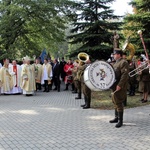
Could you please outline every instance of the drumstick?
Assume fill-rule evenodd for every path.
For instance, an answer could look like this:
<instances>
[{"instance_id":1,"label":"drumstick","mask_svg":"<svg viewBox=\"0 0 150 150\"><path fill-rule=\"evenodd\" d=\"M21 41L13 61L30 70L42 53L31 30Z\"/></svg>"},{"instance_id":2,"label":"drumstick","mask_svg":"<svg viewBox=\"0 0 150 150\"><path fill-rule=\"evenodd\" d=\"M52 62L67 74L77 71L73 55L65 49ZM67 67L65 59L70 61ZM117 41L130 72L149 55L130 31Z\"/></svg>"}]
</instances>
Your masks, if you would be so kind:
<instances>
[{"instance_id":1,"label":"drumstick","mask_svg":"<svg viewBox=\"0 0 150 150\"><path fill-rule=\"evenodd\" d=\"M115 91L110 94L113 95L119 90L115 90Z\"/></svg>"}]
</instances>

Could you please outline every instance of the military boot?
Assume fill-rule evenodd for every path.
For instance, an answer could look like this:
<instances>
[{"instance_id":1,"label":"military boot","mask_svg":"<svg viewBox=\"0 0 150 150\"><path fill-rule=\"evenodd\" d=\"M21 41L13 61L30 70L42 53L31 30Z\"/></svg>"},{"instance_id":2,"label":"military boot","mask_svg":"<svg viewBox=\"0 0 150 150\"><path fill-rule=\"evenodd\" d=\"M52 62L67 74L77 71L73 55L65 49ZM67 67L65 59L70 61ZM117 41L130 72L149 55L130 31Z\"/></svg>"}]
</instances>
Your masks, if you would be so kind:
<instances>
[{"instance_id":1,"label":"military boot","mask_svg":"<svg viewBox=\"0 0 150 150\"><path fill-rule=\"evenodd\" d=\"M74 91L75 89L75 87L73 83L71 84L72 90L70 91Z\"/></svg>"},{"instance_id":2,"label":"military boot","mask_svg":"<svg viewBox=\"0 0 150 150\"><path fill-rule=\"evenodd\" d=\"M87 97L86 99L85 97L85 104L86 104L83 108L83 109L87 109L90 108L91 101L91 97Z\"/></svg>"},{"instance_id":3,"label":"military boot","mask_svg":"<svg viewBox=\"0 0 150 150\"><path fill-rule=\"evenodd\" d=\"M81 99L81 92L79 92L78 95L79 96L74 98L76 99Z\"/></svg>"},{"instance_id":4,"label":"military boot","mask_svg":"<svg viewBox=\"0 0 150 150\"><path fill-rule=\"evenodd\" d=\"M122 126L123 124L123 112L118 112L118 122L115 127L118 128Z\"/></svg>"},{"instance_id":5,"label":"military boot","mask_svg":"<svg viewBox=\"0 0 150 150\"><path fill-rule=\"evenodd\" d=\"M82 104L81 107L85 107L87 104L87 100L85 96L84 95L84 100L85 104Z\"/></svg>"},{"instance_id":6,"label":"military boot","mask_svg":"<svg viewBox=\"0 0 150 150\"><path fill-rule=\"evenodd\" d=\"M66 87L64 90L65 91L69 90L68 89L69 84L67 82Z\"/></svg>"},{"instance_id":7,"label":"military boot","mask_svg":"<svg viewBox=\"0 0 150 150\"><path fill-rule=\"evenodd\" d=\"M71 93L76 94L77 92L77 88L75 88L75 90Z\"/></svg>"},{"instance_id":8,"label":"military boot","mask_svg":"<svg viewBox=\"0 0 150 150\"><path fill-rule=\"evenodd\" d=\"M127 96L126 98L123 102L123 105L126 106L127 106Z\"/></svg>"},{"instance_id":9,"label":"military boot","mask_svg":"<svg viewBox=\"0 0 150 150\"><path fill-rule=\"evenodd\" d=\"M117 123L118 121L118 113L116 108L115 110L115 118L109 121L111 123Z\"/></svg>"}]
</instances>

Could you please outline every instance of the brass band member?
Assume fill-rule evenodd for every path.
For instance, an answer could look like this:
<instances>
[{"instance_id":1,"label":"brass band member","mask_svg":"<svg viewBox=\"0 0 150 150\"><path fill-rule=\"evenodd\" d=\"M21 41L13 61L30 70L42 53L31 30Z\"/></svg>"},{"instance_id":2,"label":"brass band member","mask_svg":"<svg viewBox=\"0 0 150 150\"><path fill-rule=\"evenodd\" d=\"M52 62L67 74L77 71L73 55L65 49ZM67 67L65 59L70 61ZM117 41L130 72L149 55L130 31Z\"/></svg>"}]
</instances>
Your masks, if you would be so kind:
<instances>
[{"instance_id":1,"label":"brass band member","mask_svg":"<svg viewBox=\"0 0 150 150\"><path fill-rule=\"evenodd\" d=\"M84 98L85 104L80 106L84 108L82 109L86 109L90 108L91 102L91 91L86 85L84 82L84 79L83 74L82 72L81 80L81 84L82 92L84 96ZM83 73L84 71L89 64L91 63L90 58L85 62L85 64L79 67L80 71L81 69Z\"/></svg>"},{"instance_id":2,"label":"brass band member","mask_svg":"<svg viewBox=\"0 0 150 150\"><path fill-rule=\"evenodd\" d=\"M141 75L141 79L143 83L143 97L141 101L143 102L141 103L145 103L148 102L148 95L150 91L150 77L149 68L147 68L143 70Z\"/></svg>"},{"instance_id":3,"label":"brass band member","mask_svg":"<svg viewBox=\"0 0 150 150\"><path fill-rule=\"evenodd\" d=\"M129 85L129 94L127 95L131 96L134 96L135 94L136 80L136 76L130 77L129 75L129 83L128 81ZM135 64L136 62L132 60L129 62L129 72L134 71L132 70L136 69L136 65Z\"/></svg>"},{"instance_id":4,"label":"brass band member","mask_svg":"<svg viewBox=\"0 0 150 150\"><path fill-rule=\"evenodd\" d=\"M116 81L112 87L111 87L113 92L112 95L112 100L114 104L115 108L115 118L112 120L110 120L110 123L117 123L116 126L116 128L118 128L122 126L123 124L123 113L124 109L123 102L125 100L126 96L127 89L128 77L129 67L128 62L124 59L122 58L122 54L123 54L122 50L119 49L115 49L114 52L114 58L116 61L116 62L113 66L113 67L115 71L116 77Z\"/></svg>"},{"instance_id":5,"label":"brass band member","mask_svg":"<svg viewBox=\"0 0 150 150\"><path fill-rule=\"evenodd\" d=\"M77 87L78 89L77 84L78 81L77 76L77 69L79 62L78 63L76 59L73 64L74 68L73 66L72 74L73 78L74 90L72 93L77 93Z\"/></svg>"},{"instance_id":6,"label":"brass band member","mask_svg":"<svg viewBox=\"0 0 150 150\"><path fill-rule=\"evenodd\" d=\"M82 65L84 65L84 62L80 62L80 63L77 68L77 74L75 79L76 81L77 90L78 96L74 98L77 100L82 98L82 94L81 85L81 78L83 74L84 69L83 71L82 69Z\"/></svg>"}]
</instances>

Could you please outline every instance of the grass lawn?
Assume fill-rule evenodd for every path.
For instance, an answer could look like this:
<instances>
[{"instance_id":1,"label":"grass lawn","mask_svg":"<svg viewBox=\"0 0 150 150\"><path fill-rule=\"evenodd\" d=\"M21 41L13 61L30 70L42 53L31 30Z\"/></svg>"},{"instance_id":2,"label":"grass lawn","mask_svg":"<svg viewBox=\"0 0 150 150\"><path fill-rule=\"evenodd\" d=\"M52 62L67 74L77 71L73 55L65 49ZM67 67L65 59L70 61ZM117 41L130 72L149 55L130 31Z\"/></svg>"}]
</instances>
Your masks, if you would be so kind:
<instances>
[{"instance_id":1,"label":"grass lawn","mask_svg":"<svg viewBox=\"0 0 150 150\"><path fill-rule=\"evenodd\" d=\"M110 95L111 97L111 91L109 90L105 91L95 92L92 92L92 100L91 104L92 108L101 109L112 109L114 108L113 105L112 101ZM150 101L149 101L146 103L141 103L140 99L142 99L142 95L139 94L141 93L136 93L135 96L127 96L127 106L124 108L130 108L135 107L142 106L150 104Z\"/></svg>"}]
</instances>

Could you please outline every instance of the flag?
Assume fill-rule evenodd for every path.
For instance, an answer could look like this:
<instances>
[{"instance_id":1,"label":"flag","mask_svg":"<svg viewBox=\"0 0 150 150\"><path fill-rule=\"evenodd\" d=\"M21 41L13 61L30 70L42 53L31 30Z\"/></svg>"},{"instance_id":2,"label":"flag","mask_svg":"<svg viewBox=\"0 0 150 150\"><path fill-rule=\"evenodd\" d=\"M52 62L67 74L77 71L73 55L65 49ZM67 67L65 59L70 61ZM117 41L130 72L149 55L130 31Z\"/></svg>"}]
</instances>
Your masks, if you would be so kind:
<instances>
[{"instance_id":1,"label":"flag","mask_svg":"<svg viewBox=\"0 0 150 150\"><path fill-rule=\"evenodd\" d=\"M44 60L47 56L46 49L44 49L41 54L40 56L42 64L43 62L44 64Z\"/></svg>"}]
</instances>

